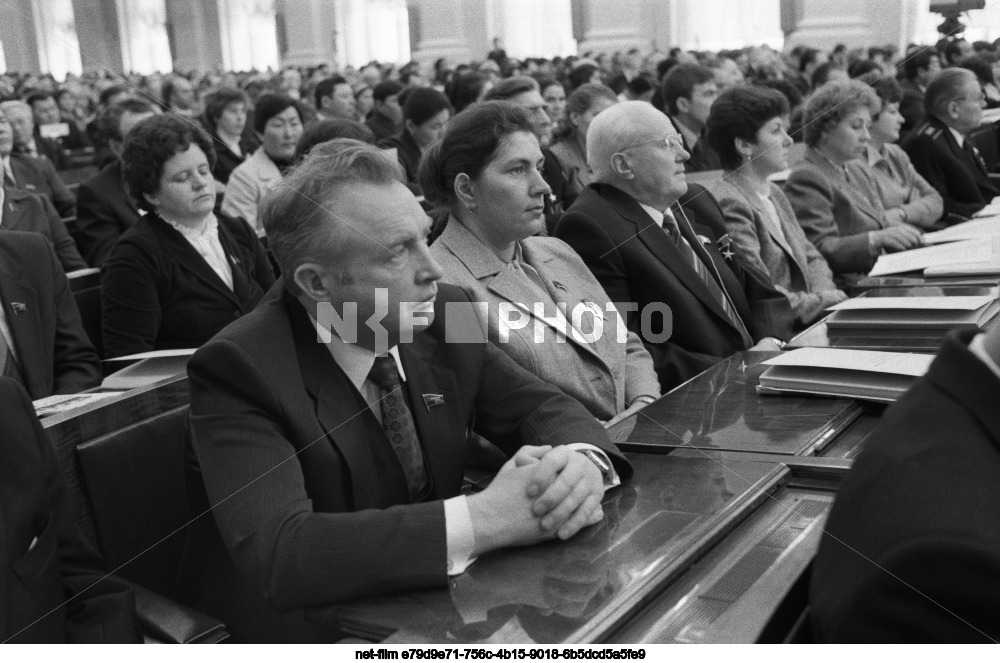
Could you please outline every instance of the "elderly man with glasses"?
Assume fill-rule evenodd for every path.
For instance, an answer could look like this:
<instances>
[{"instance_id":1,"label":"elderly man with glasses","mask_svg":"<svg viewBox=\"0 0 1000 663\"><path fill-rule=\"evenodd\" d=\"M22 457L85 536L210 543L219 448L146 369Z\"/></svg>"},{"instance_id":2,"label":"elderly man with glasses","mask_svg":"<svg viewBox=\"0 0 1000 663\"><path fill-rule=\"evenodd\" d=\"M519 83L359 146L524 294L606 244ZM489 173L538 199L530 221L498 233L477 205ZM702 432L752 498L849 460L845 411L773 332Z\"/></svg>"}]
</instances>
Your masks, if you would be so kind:
<instances>
[{"instance_id":1,"label":"elderly man with glasses","mask_svg":"<svg viewBox=\"0 0 1000 663\"><path fill-rule=\"evenodd\" d=\"M557 224L555 235L570 244L581 256L628 321L629 329L640 334L653 359L664 393L736 352L749 349L778 350L790 336L792 317L787 300L771 285L746 272L729 246L721 210L707 190L687 184L684 173L688 153L669 119L650 105L639 101L617 104L596 117L587 134L587 159L596 177Z\"/></svg>"}]
</instances>

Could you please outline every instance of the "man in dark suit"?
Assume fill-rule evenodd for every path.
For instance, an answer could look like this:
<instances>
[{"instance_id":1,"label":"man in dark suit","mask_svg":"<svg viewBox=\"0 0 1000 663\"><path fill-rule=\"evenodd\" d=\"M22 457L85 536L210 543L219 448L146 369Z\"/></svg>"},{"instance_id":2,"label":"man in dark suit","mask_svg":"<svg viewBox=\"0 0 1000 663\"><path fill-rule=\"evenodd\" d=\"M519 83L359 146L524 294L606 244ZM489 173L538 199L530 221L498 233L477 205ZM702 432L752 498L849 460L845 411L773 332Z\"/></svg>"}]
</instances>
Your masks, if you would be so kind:
<instances>
[{"instance_id":1,"label":"man in dark suit","mask_svg":"<svg viewBox=\"0 0 1000 663\"><path fill-rule=\"evenodd\" d=\"M972 332L950 335L930 369L885 415L840 487L814 565L810 599L817 638L823 642L998 642L1000 636L1000 481L1000 346L1000 326L976 337Z\"/></svg>"},{"instance_id":2,"label":"man in dark suit","mask_svg":"<svg viewBox=\"0 0 1000 663\"><path fill-rule=\"evenodd\" d=\"M719 205L705 189L693 190L687 200L680 199L689 189L684 176L684 161L689 157L669 119L648 104L636 101L617 104L595 118L587 134L588 158L598 182L585 190L557 225L555 234L578 252L626 318L629 328L639 334L652 356L664 393L737 351L752 349L779 349L791 335L792 315L786 298L770 284L744 269L730 247ZM655 309L666 305L672 315L672 329L646 329Z\"/></svg>"},{"instance_id":3,"label":"man in dark suit","mask_svg":"<svg viewBox=\"0 0 1000 663\"><path fill-rule=\"evenodd\" d=\"M486 339L462 290L437 283L442 272L425 245L430 221L402 181L400 169L382 151L356 141L340 140L314 150L262 210L263 222L283 276L258 307L205 344L191 359L191 440L201 473L190 485L205 487L215 523L205 518L191 534L182 585L196 589L195 603L223 620L236 640L303 640L325 637L302 619L304 607L397 591L443 587L477 556L496 548L570 536L601 519L602 489L631 471L598 424L578 402L518 366ZM513 456L485 491L469 497L459 497L470 427Z\"/></svg>"},{"instance_id":4,"label":"man in dark suit","mask_svg":"<svg viewBox=\"0 0 1000 663\"><path fill-rule=\"evenodd\" d=\"M35 125L34 118L31 108L22 100L0 102L0 109L12 126L14 133L14 153L27 156L48 160L56 171L66 168L66 159L60 146L53 141L35 135Z\"/></svg>"},{"instance_id":5,"label":"man in dark suit","mask_svg":"<svg viewBox=\"0 0 1000 663\"><path fill-rule=\"evenodd\" d=\"M134 596L126 584L113 577L105 577L103 560L84 543L75 524L65 487L59 473L51 444L44 435L27 394L12 380L0 377L0 403L3 413L0 423L0 541L0 643L141 643L142 639L136 618Z\"/></svg>"},{"instance_id":6,"label":"man in dark suit","mask_svg":"<svg viewBox=\"0 0 1000 663\"><path fill-rule=\"evenodd\" d=\"M0 354L4 359L3 375L17 378L25 387L34 400L54 394L70 394L98 386L101 381L100 361L82 326L78 309L69 287L68 281L50 246L38 233L0 231L0 330L3 336Z\"/></svg>"},{"instance_id":7,"label":"man in dark suit","mask_svg":"<svg viewBox=\"0 0 1000 663\"><path fill-rule=\"evenodd\" d=\"M14 231L34 232L43 236L53 248L64 271L69 272L87 267L66 227L47 198L19 189L5 186L0 188L0 229Z\"/></svg>"},{"instance_id":8,"label":"man in dark suit","mask_svg":"<svg viewBox=\"0 0 1000 663\"><path fill-rule=\"evenodd\" d=\"M926 120L915 129L902 144L917 171L941 194L944 202L945 222L955 223L970 217L1000 195L1000 190L989 178L986 167L977 150L967 138L967 134L981 125L986 98L975 75L966 69L952 68L941 72L928 86L925 97Z\"/></svg>"},{"instance_id":9,"label":"man in dark suit","mask_svg":"<svg viewBox=\"0 0 1000 663\"><path fill-rule=\"evenodd\" d=\"M690 156L685 168L690 172L720 170L722 166L718 155L705 138L705 129L712 105L718 93L718 89L711 69L697 64L682 64L672 68L664 77L660 89L662 98L670 118L683 141L683 146Z\"/></svg>"},{"instance_id":10,"label":"man in dark suit","mask_svg":"<svg viewBox=\"0 0 1000 663\"><path fill-rule=\"evenodd\" d=\"M74 122L63 122L60 109L54 94L46 91L37 91L27 97L26 102L32 109L35 127L34 134L36 140L43 137L42 132L44 127L48 127L52 132L60 134L49 139L56 144L64 151L69 150L78 150L88 147L90 143L85 134L79 130Z\"/></svg>"},{"instance_id":11,"label":"man in dark suit","mask_svg":"<svg viewBox=\"0 0 1000 663\"><path fill-rule=\"evenodd\" d=\"M154 114L153 108L143 100L128 99L105 109L100 117L101 131L108 139L109 149L115 154L115 159L101 170L98 174L81 184L77 193L77 243L84 258L91 267L101 267L118 239L124 232L133 226L140 216L138 208L126 193L122 178L120 156L125 137L132 127Z\"/></svg>"},{"instance_id":12,"label":"man in dark suit","mask_svg":"<svg viewBox=\"0 0 1000 663\"><path fill-rule=\"evenodd\" d=\"M403 86L396 81L383 81L374 86L373 93L374 105L371 117L366 121L366 125L371 129L375 136L376 141L385 139L397 134L401 130L403 121L403 114L398 95L403 91Z\"/></svg>"},{"instance_id":13,"label":"man in dark suit","mask_svg":"<svg viewBox=\"0 0 1000 663\"><path fill-rule=\"evenodd\" d=\"M23 155L13 154L14 138L12 127L4 113L0 110L0 159L3 163L4 185L18 188L47 197L62 217L74 216L75 199L48 161Z\"/></svg>"},{"instance_id":14,"label":"man in dark suit","mask_svg":"<svg viewBox=\"0 0 1000 663\"><path fill-rule=\"evenodd\" d=\"M902 94L899 106L899 110L904 119L901 131L902 136L908 135L910 131L922 123L925 119L924 99L926 88L941 70L940 56L937 50L932 47L919 47L917 51L911 51L903 61L903 78L900 82L900 87Z\"/></svg>"}]
</instances>

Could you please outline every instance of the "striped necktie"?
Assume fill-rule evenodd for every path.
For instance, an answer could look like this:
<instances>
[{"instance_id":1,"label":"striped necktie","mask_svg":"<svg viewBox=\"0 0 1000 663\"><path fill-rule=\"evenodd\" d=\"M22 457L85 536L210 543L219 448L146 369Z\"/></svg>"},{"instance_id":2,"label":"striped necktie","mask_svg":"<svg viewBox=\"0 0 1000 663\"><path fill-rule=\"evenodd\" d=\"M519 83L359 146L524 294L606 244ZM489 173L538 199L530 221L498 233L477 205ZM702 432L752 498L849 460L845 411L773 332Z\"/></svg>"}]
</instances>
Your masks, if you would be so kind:
<instances>
[{"instance_id":1,"label":"striped necktie","mask_svg":"<svg viewBox=\"0 0 1000 663\"><path fill-rule=\"evenodd\" d=\"M705 284L712 296L719 304L732 324L739 332L746 348L752 347L754 343L743 322L722 285L711 272L708 266L701 260L696 252L681 234L677 222L669 212L663 216L663 230Z\"/></svg>"}]
</instances>

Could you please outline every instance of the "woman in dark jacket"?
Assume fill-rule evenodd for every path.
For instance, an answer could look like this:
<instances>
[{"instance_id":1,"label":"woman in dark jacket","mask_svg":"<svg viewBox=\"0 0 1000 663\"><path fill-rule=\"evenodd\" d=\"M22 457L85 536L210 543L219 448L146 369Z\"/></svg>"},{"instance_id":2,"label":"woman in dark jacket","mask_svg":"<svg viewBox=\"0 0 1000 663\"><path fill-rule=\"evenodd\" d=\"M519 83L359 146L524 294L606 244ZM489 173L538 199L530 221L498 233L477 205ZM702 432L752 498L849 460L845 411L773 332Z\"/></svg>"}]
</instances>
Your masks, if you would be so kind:
<instances>
[{"instance_id":1,"label":"woman in dark jacket","mask_svg":"<svg viewBox=\"0 0 1000 663\"><path fill-rule=\"evenodd\" d=\"M438 141L443 135L452 113L452 107L444 94L431 88L413 88L407 92L403 105L404 129L398 134L379 142L378 146L384 148L394 148L399 162L404 169L408 184L413 191L419 194L419 186L417 182L420 159L425 150Z\"/></svg>"},{"instance_id":2,"label":"woman in dark jacket","mask_svg":"<svg viewBox=\"0 0 1000 663\"><path fill-rule=\"evenodd\" d=\"M242 91L232 88L223 88L206 95L203 123L214 141L216 149L216 159L212 169L215 180L227 185L231 172L244 161L257 147L243 135L250 106L249 98Z\"/></svg>"},{"instance_id":3,"label":"woman in dark jacket","mask_svg":"<svg viewBox=\"0 0 1000 663\"><path fill-rule=\"evenodd\" d=\"M143 120L128 134L121 157L125 188L145 215L121 237L104 266L102 278L102 322L105 353L113 357L153 350L198 347L235 319L250 311L275 280L264 249L245 220L214 215L215 183L211 169L215 154L210 138L183 120L169 114Z\"/></svg>"}]
</instances>

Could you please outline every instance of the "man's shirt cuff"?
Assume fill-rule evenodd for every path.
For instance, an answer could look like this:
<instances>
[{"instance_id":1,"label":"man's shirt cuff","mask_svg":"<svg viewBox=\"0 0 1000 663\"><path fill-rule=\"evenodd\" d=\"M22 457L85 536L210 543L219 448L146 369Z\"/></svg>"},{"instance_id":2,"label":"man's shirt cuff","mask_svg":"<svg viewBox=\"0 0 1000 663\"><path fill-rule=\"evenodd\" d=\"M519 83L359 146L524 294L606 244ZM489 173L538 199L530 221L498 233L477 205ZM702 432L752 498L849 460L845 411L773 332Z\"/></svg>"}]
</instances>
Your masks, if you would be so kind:
<instances>
[{"instance_id":1,"label":"man's shirt cuff","mask_svg":"<svg viewBox=\"0 0 1000 663\"><path fill-rule=\"evenodd\" d=\"M462 574L476 559L473 555L475 542L473 526L466 496L462 495L444 501L447 549L447 572L449 576Z\"/></svg>"}]
</instances>

